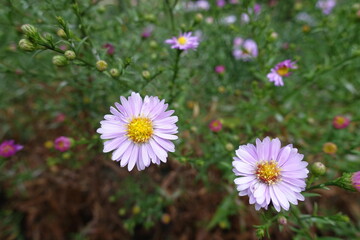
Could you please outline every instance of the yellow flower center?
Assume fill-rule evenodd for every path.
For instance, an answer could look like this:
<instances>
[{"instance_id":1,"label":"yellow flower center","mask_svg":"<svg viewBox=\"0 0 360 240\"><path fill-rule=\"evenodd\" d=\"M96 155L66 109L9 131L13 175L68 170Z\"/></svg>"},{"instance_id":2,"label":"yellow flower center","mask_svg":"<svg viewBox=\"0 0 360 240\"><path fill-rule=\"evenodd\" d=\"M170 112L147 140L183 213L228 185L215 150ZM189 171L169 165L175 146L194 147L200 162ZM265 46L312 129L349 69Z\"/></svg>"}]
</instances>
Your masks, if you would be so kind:
<instances>
[{"instance_id":1,"label":"yellow flower center","mask_svg":"<svg viewBox=\"0 0 360 240\"><path fill-rule=\"evenodd\" d=\"M290 69L284 66L282 67L280 67L277 71L277 72L280 76L284 76L288 74L289 70Z\"/></svg>"},{"instance_id":2,"label":"yellow flower center","mask_svg":"<svg viewBox=\"0 0 360 240\"><path fill-rule=\"evenodd\" d=\"M333 143L329 142L328 142L324 144L323 147L323 152L327 153L328 154L335 154L337 151L337 145Z\"/></svg>"},{"instance_id":3,"label":"yellow flower center","mask_svg":"<svg viewBox=\"0 0 360 240\"><path fill-rule=\"evenodd\" d=\"M182 45L186 44L187 43L187 39L186 38L182 36L183 37L180 37L177 39L179 44Z\"/></svg>"},{"instance_id":4,"label":"yellow flower center","mask_svg":"<svg viewBox=\"0 0 360 240\"><path fill-rule=\"evenodd\" d=\"M337 117L336 120L335 120L338 125L343 125L345 122L345 118L343 117Z\"/></svg>"},{"instance_id":5,"label":"yellow flower center","mask_svg":"<svg viewBox=\"0 0 360 240\"><path fill-rule=\"evenodd\" d=\"M131 121L127 126L127 136L135 143L143 143L148 142L148 141L151 137L153 134L153 128L151 120L148 118L140 117L136 117L131 120Z\"/></svg>"},{"instance_id":6,"label":"yellow flower center","mask_svg":"<svg viewBox=\"0 0 360 240\"><path fill-rule=\"evenodd\" d=\"M255 173L258 179L264 183L270 185L276 183L279 179L280 181L280 173L281 169L278 166L277 162L273 160L269 161L261 161L257 166L256 173Z\"/></svg>"},{"instance_id":7,"label":"yellow flower center","mask_svg":"<svg viewBox=\"0 0 360 240\"><path fill-rule=\"evenodd\" d=\"M6 145L4 146L3 146L1 150L3 151L1 152L8 153L14 151L14 147L10 145Z\"/></svg>"}]
</instances>

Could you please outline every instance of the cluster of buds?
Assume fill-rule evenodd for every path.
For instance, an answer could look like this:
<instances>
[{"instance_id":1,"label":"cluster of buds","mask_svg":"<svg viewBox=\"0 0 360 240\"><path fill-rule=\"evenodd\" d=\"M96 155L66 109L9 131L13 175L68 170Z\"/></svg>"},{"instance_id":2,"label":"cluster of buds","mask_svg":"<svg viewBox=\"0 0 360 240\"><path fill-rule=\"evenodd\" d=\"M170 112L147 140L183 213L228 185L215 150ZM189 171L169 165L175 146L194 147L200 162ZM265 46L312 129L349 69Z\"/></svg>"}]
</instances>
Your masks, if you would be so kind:
<instances>
[{"instance_id":1,"label":"cluster of buds","mask_svg":"<svg viewBox=\"0 0 360 240\"><path fill-rule=\"evenodd\" d=\"M33 25L27 24L25 24L21 26L21 31L24 33L26 38L20 40L18 46L19 44L20 49L24 50L25 51L33 51L37 49L37 45L35 42L35 40L39 38L39 34L37 28L36 29Z\"/></svg>"}]
</instances>

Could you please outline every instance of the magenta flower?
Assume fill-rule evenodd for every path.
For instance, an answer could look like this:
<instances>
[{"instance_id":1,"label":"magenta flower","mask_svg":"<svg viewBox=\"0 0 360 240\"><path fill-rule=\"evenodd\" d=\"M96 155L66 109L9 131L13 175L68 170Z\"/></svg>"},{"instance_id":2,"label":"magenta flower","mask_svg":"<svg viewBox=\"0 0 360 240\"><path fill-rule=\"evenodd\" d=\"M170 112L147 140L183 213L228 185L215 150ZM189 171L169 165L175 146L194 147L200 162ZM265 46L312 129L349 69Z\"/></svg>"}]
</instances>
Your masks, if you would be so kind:
<instances>
[{"instance_id":1,"label":"magenta flower","mask_svg":"<svg viewBox=\"0 0 360 240\"><path fill-rule=\"evenodd\" d=\"M174 37L165 41L165 43L173 45L170 47L172 48L176 48L180 50L196 49L198 46L199 45L199 41L198 37L194 36L190 36L192 35L192 32L187 32L189 33L183 33L178 37Z\"/></svg>"},{"instance_id":2,"label":"magenta flower","mask_svg":"<svg viewBox=\"0 0 360 240\"><path fill-rule=\"evenodd\" d=\"M225 71L225 66L221 65L219 65L214 68L216 69L214 69L217 74L223 74Z\"/></svg>"},{"instance_id":3,"label":"magenta flower","mask_svg":"<svg viewBox=\"0 0 360 240\"><path fill-rule=\"evenodd\" d=\"M150 27L145 28L141 35L141 37L145 39L145 38L149 38L151 35L153 31L153 26L148 26Z\"/></svg>"},{"instance_id":4,"label":"magenta flower","mask_svg":"<svg viewBox=\"0 0 360 240\"><path fill-rule=\"evenodd\" d=\"M16 145L14 140L4 140L0 145L0 156L7 158L12 156L16 154L16 152L17 152L24 148L23 147L22 145L17 144Z\"/></svg>"},{"instance_id":5,"label":"magenta flower","mask_svg":"<svg viewBox=\"0 0 360 240\"><path fill-rule=\"evenodd\" d=\"M342 116L338 115L340 116L335 116L333 120L333 126L338 129L342 129L347 127L350 123L350 119L344 116Z\"/></svg>"},{"instance_id":6,"label":"magenta flower","mask_svg":"<svg viewBox=\"0 0 360 240\"><path fill-rule=\"evenodd\" d=\"M261 9L261 5L257 3L256 2L253 9L255 14L258 15L260 13Z\"/></svg>"},{"instance_id":7,"label":"magenta flower","mask_svg":"<svg viewBox=\"0 0 360 240\"><path fill-rule=\"evenodd\" d=\"M209 125L209 129L214 132L218 132L221 131L222 127L222 122L219 120L214 120L210 122Z\"/></svg>"},{"instance_id":8,"label":"magenta flower","mask_svg":"<svg viewBox=\"0 0 360 240\"><path fill-rule=\"evenodd\" d=\"M218 7L224 7L226 3L225 0L217 0L216 3Z\"/></svg>"},{"instance_id":9,"label":"magenta flower","mask_svg":"<svg viewBox=\"0 0 360 240\"><path fill-rule=\"evenodd\" d=\"M303 201L304 197L301 193L306 187L305 180L309 172L306 167L308 163L302 160L304 156L297 151L291 144L281 148L280 140L276 138L272 140L268 136L262 141L256 138L256 146L250 144L239 146L233 161L233 171L237 177L234 181L239 192L239 196L249 195L249 204L255 204L256 210L263 208L267 209L270 203L271 203L279 213L282 208L289 211L290 203L297 205L298 200Z\"/></svg>"},{"instance_id":10,"label":"magenta flower","mask_svg":"<svg viewBox=\"0 0 360 240\"><path fill-rule=\"evenodd\" d=\"M67 116L63 113L58 113L55 118L55 122L60 123L65 121L66 117Z\"/></svg>"},{"instance_id":11,"label":"magenta flower","mask_svg":"<svg viewBox=\"0 0 360 240\"><path fill-rule=\"evenodd\" d=\"M353 173L351 180L352 180L352 184L360 193L360 171Z\"/></svg>"},{"instance_id":12,"label":"magenta flower","mask_svg":"<svg viewBox=\"0 0 360 240\"><path fill-rule=\"evenodd\" d=\"M64 152L69 150L71 146L71 139L67 137L63 136L59 136L61 137L56 138L54 142L55 149L57 149L59 151Z\"/></svg>"},{"instance_id":13,"label":"magenta flower","mask_svg":"<svg viewBox=\"0 0 360 240\"><path fill-rule=\"evenodd\" d=\"M323 14L328 15L330 14L332 10L336 5L336 0L318 0L318 3L317 1L316 7L322 10Z\"/></svg>"},{"instance_id":14,"label":"magenta flower","mask_svg":"<svg viewBox=\"0 0 360 240\"><path fill-rule=\"evenodd\" d=\"M251 39L243 40L240 38L235 38L234 41L234 45L233 56L238 60L249 61L258 56L258 48L256 42Z\"/></svg>"},{"instance_id":15,"label":"magenta flower","mask_svg":"<svg viewBox=\"0 0 360 240\"><path fill-rule=\"evenodd\" d=\"M107 43L103 45L103 48L107 48L107 54L110 55L114 55L115 51L115 47L111 44L109 43Z\"/></svg>"},{"instance_id":16,"label":"magenta flower","mask_svg":"<svg viewBox=\"0 0 360 240\"><path fill-rule=\"evenodd\" d=\"M277 86L283 86L284 84L283 79L281 78L289 76L292 73L288 71L291 69L297 69L296 63L291 61L292 60L285 60L285 61L278 63L275 67L271 69L271 71L267 76L270 82L274 82L274 85Z\"/></svg>"},{"instance_id":17,"label":"magenta flower","mask_svg":"<svg viewBox=\"0 0 360 240\"><path fill-rule=\"evenodd\" d=\"M175 152L175 145L170 141L178 138L175 134L179 131L175 123L179 120L177 116L170 116L175 112L172 110L167 110L168 104L165 104L165 100L160 101L158 97L146 96L143 100L139 94L133 92L128 99L122 96L120 98L121 104L115 103L116 108L110 107L111 114L104 116L105 120L101 121L101 127L96 131L101 134L101 139L110 139L104 143L104 152L114 151L112 155L112 160L120 162L121 167L127 166L129 172L136 166L139 171L144 169L149 166L151 162L158 165L162 162L167 162L167 152Z\"/></svg>"}]
</instances>

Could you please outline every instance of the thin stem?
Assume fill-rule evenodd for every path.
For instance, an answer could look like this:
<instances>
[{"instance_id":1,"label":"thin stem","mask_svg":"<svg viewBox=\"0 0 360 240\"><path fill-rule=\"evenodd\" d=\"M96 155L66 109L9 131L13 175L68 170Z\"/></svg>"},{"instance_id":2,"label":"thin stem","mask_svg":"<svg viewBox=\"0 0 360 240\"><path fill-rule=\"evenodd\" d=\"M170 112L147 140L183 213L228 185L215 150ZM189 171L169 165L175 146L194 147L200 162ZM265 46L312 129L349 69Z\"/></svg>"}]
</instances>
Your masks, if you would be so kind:
<instances>
[{"instance_id":1,"label":"thin stem","mask_svg":"<svg viewBox=\"0 0 360 240\"><path fill-rule=\"evenodd\" d=\"M336 184L332 181L324 183L316 185L315 185L306 189L305 191L308 191L319 188L324 188L326 186L336 186Z\"/></svg>"},{"instance_id":2,"label":"thin stem","mask_svg":"<svg viewBox=\"0 0 360 240\"><path fill-rule=\"evenodd\" d=\"M166 6L169 13L170 20L172 32L173 31L174 33L175 29L174 16L173 9L176 5L177 1L175 1L175 3L172 7L171 5L169 1L170 0L165 0L165 6Z\"/></svg>"},{"instance_id":3,"label":"thin stem","mask_svg":"<svg viewBox=\"0 0 360 240\"><path fill-rule=\"evenodd\" d=\"M295 211L294 208L290 208L290 210L293 215L296 219L297 222L303 230L306 230L304 231L303 231L307 236L309 239L313 239L313 238L308 230L307 226L304 223L299 216L298 211Z\"/></svg>"},{"instance_id":4,"label":"thin stem","mask_svg":"<svg viewBox=\"0 0 360 240\"><path fill-rule=\"evenodd\" d=\"M182 52L183 51L178 49L176 53L176 55L173 70L173 75L170 84L170 96L169 103L171 103L174 99L176 95L176 79L178 74L179 68L179 64L180 56Z\"/></svg>"}]
</instances>

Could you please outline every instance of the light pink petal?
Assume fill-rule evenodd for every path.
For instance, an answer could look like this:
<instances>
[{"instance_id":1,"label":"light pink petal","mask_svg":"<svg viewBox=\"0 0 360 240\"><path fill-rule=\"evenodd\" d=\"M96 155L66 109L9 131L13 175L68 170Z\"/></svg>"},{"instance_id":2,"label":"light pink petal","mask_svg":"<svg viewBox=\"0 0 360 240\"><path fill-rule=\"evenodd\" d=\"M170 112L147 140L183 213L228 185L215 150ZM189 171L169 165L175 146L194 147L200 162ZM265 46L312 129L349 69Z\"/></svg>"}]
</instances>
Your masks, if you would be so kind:
<instances>
[{"instance_id":1,"label":"light pink petal","mask_svg":"<svg viewBox=\"0 0 360 240\"><path fill-rule=\"evenodd\" d=\"M291 148L289 147L285 147L283 148L282 148L278 156L278 160L277 158L278 163L280 166L287 161L291 152Z\"/></svg>"},{"instance_id":2,"label":"light pink petal","mask_svg":"<svg viewBox=\"0 0 360 240\"><path fill-rule=\"evenodd\" d=\"M148 154L147 148L145 144L142 144L141 147L141 155L143 163L144 166L147 167L150 165L150 161L149 152Z\"/></svg>"},{"instance_id":3,"label":"light pink petal","mask_svg":"<svg viewBox=\"0 0 360 240\"><path fill-rule=\"evenodd\" d=\"M232 166L233 164L233 166L238 172L248 174L254 174L255 170L254 167L248 164L241 161L233 161Z\"/></svg>"},{"instance_id":4,"label":"light pink petal","mask_svg":"<svg viewBox=\"0 0 360 240\"><path fill-rule=\"evenodd\" d=\"M128 167L128 171L131 171L134 167L137 161L138 161L139 151L139 146L136 144L135 143L129 160Z\"/></svg>"},{"instance_id":5,"label":"light pink petal","mask_svg":"<svg viewBox=\"0 0 360 240\"><path fill-rule=\"evenodd\" d=\"M156 136L153 136L153 138L158 144L159 145L167 151L170 152L175 152L175 147L173 143L171 141L160 138Z\"/></svg>"},{"instance_id":6,"label":"light pink petal","mask_svg":"<svg viewBox=\"0 0 360 240\"><path fill-rule=\"evenodd\" d=\"M123 167L127 165L131 156L131 154L135 145L133 142L132 144L130 144L128 148L126 150L124 154L121 159L120 166Z\"/></svg>"},{"instance_id":7,"label":"light pink petal","mask_svg":"<svg viewBox=\"0 0 360 240\"><path fill-rule=\"evenodd\" d=\"M273 185L273 189L276 196L280 204L285 210L289 210L290 205L289 202L283 192L281 191L277 185Z\"/></svg>"},{"instance_id":8,"label":"light pink petal","mask_svg":"<svg viewBox=\"0 0 360 240\"><path fill-rule=\"evenodd\" d=\"M104 153L109 152L119 147L127 138L126 136L121 136L123 137L116 138L112 140L106 141L104 144L104 149L103 151Z\"/></svg>"},{"instance_id":9,"label":"light pink petal","mask_svg":"<svg viewBox=\"0 0 360 240\"><path fill-rule=\"evenodd\" d=\"M238 150L236 151L236 155L238 156L240 160L245 162L250 165L255 166L257 160L253 158L253 157L249 152L245 150L240 146Z\"/></svg>"},{"instance_id":10,"label":"light pink petal","mask_svg":"<svg viewBox=\"0 0 360 240\"><path fill-rule=\"evenodd\" d=\"M119 159L123 154L128 147L131 143L131 141L127 141L129 140L126 141L122 144L121 144L119 148L113 152L112 156L112 160L114 160L114 161Z\"/></svg>"},{"instance_id":11,"label":"light pink petal","mask_svg":"<svg viewBox=\"0 0 360 240\"><path fill-rule=\"evenodd\" d=\"M158 131L154 131L154 135L155 135L161 138L170 140L174 140L178 139L178 136L174 135L161 133Z\"/></svg>"},{"instance_id":12,"label":"light pink petal","mask_svg":"<svg viewBox=\"0 0 360 240\"><path fill-rule=\"evenodd\" d=\"M156 155L162 162L166 162L167 154L167 152L156 143L155 140L151 139L150 138L149 144L150 144L152 149Z\"/></svg>"},{"instance_id":13,"label":"light pink petal","mask_svg":"<svg viewBox=\"0 0 360 240\"><path fill-rule=\"evenodd\" d=\"M255 179L257 178L254 176L250 176L248 177L239 177L234 180L235 184L239 185L242 184L246 184L254 180Z\"/></svg>"},{"instance_id":14,"label":"light pink petal","mask_svg":"<svg viewBox=\"0 0 360 240\"><path fill-rule=\"evenodd\" d=\"M276 138L271 141L270 158L272 160L276 160L278 156L280 150L281 144L280 140L277 138Z\"/></svg>"}]
</instances>

